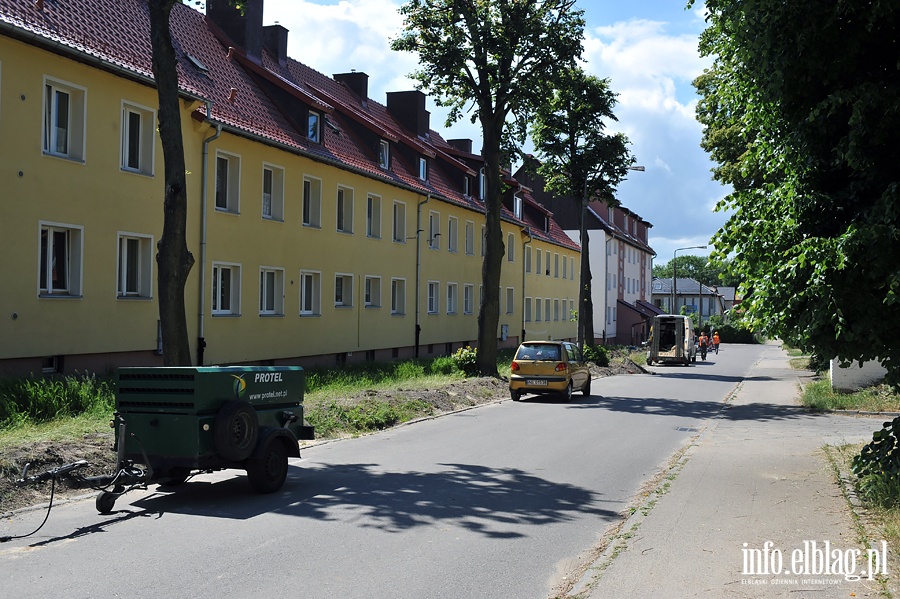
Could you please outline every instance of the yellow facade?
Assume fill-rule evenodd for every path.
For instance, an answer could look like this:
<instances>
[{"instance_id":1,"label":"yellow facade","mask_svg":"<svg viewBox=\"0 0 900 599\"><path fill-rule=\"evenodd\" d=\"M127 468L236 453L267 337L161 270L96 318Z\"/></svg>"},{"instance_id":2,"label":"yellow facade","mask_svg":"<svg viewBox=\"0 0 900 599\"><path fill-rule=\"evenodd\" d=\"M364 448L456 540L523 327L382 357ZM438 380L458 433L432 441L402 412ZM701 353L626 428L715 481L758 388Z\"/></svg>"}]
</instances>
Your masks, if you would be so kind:
<instances>
[{"instance_id":1,"label":"yellow facade","mask_svg":"<svg viewBox=\"0 0 900 599\"><path fill-rule=\"evenodd\" d=\"M188 188L188 246L196 261L188 281L185 302L192 352L197 355L199 337L204 338L203 364L310 362L353 353L356 360L411 355L417 321L421 327L421 355L436 354L476 341L481 282L483 213L318 160L227 128L209 146L204 166L204 141L217 133L214 125L190 117L202 101L181 101ZM123 363L158 363L156 244L162 234L163 158L155 123L156 91L151 85L0 35L0 175L3 212L0 234L4 258L0 291L0 372L112 367ZM569 310L577 301L577 252L548 242L530 239L520 223L503 221L503 238L514 242L513 261L503 260L498 336L506 335L505 345L517 343L524 327L527 338L574 338L576 329ZM59 89L71 107L67 156L60 156L47 125ZM226 206L217 207L217 163L226 160L232 174ZM527 252L551 255L551 275L525 272ZM139 168L126 168L129 135L142 137ZM543 303L540 321L526 312L525 299L548 301L553 315L547 319ZM65 277L47 255L66 257ZM552 264L558 254L567 263L565 277ZM305 181L309 183L311 207L304 212ZM395 205L402 226L395 229ZM339 189L344 210L339 220Z\"/></svg>"}]
</instances>

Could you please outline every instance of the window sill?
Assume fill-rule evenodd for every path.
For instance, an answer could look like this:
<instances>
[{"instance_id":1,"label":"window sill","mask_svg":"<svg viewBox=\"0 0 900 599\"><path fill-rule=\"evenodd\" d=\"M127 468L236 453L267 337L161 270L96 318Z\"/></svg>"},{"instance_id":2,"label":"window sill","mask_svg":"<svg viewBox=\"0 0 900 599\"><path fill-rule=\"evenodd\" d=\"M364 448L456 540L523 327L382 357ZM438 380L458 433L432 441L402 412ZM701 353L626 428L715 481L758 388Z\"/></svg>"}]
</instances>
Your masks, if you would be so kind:
<instances>
[{"instance_id":1,"label":"window sill","mask_svg":"<svg viewBox=\"0 0 900 599\"><path fill-rule=\"evenodd\" d=\"M304 228L320 230L321 229L321 225L317 224L309 223L301 223Z\"/></svg>"},{"instance_id":2,"label":"window sill","mask_svg":"<svg viewBox=\"0 0 900 599\"><path fill-rule=\"evenodd\" d=\"M214 318L238 318L242 315L240 313L224 312L212 312L211 315Z\"/></svg>"},{"instance_id":3,"label":"window sill","mask_svg":"<svg viewBox=\"0 0 900 599\"><path fill-rule=\"evenodd\" d=\"M298 315L302 318L316 318L321 316L322 315L318 313L314 313L310 312L311 313L301 313Z\"/></svg>"},{"instance_id":4,"label":"window sill","mask_svg":"<svg viewBox=\"0 0 900 599\"><path fill-rule=\"evenodd\" d=\"M54 299L75 300L79 300L83 299L83 295L61 294L56 294L40 293L38 297L41 299Z\"/></svg>"},{"instance_id":5,"label":"window sill","mask_svg":"<svg viewBox=\"0 0 900 599\"><path fill-rule=\"evenodd\" d=\"M284 219L282 218L278 218L270 216L267 216L263 215L262 218L263 222L264 221L279 223L284 223Z\"/></svg>"},{"instance_id":6,"label":"window sill","mask_svg":"<svg viewBox=\"0 0 900 599\"><path fill-rule=\"evenodd\" d=\"M144 302L153 300L153 296L131 295L117 295L117 300L120 300L128 302L131 301L135 301Z\"/></svg>"},{"instance_id":7,"label":"window sill","mask_svg":"<svg viewBox=\"0 0 900 599\"><path fill-rule=\"evenodd\" d=\"M283 318L285 314L281 313L260 313L259 316L261 318Z\"/></svg>"},{"instance_id":8,"label":"window sill","mask_svg":"<svg viewBox=\"0 0 900 599\"><path fill-rule=\"evenodd\" d=\"M151 178L155 177L153 173L137 169L133 169L128 167L120 166L120 172L128 174L137 175Z\"/></svg>"},{"instance_id":9,"label":"window sill","mask_svg":"<svg viewBox=\"0 0 900 599\"><path fill-rule=\"evenodd\" d=\"M221 208L217 206L216 208L215 206L215 212L217 213L224 214L228 214L236 216L240 216L240 212L232 209L225 208Z\"/></svg>"},{"instance_id":10,"label":"window sill","mask_svg":"<svg viewBox=\"0 0 900 599\"><path fill-rule=\"evenodd\" d=\"M83 158L62 154L51 152L44 150L43 155L48 157L55 158L78 164L84 165L86 162Z\"/></svg>"}]
</instances>

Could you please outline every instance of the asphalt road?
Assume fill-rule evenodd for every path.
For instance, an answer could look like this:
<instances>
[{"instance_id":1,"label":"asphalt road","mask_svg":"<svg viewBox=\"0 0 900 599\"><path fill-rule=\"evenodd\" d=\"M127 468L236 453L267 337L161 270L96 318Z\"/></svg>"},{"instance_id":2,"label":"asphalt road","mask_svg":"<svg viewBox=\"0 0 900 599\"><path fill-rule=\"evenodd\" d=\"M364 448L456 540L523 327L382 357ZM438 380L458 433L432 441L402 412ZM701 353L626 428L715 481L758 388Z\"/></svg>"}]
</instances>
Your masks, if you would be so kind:
<instances>
[{"instance_id":1,"label":"asphalt road","mask_svg":"<svg viewBox=\"0 0 900 599\"><path fill-rule=\"evenodd\" d=\"M55 506L45 527L37 535L0 545L0 587L8 597L141 597L468 598L545 598L569 575L624 512L645 483L714 416L760 355L760 347L723 345L723 351L694 366L654 366L655 375L623 375L594 380L591 397L576 396L570 404L532 397L518 403L506 401L365 437L306 448L301 459L292 461L288 481L279 493L262 497L251 492L242 472L229 471L197 477L172 492L153 487L120 497L112 514L98 515L92 498ZM44 511L24 511L0 523L0 536L26 533L42 522Z\"/></svg>"}]
</instances>

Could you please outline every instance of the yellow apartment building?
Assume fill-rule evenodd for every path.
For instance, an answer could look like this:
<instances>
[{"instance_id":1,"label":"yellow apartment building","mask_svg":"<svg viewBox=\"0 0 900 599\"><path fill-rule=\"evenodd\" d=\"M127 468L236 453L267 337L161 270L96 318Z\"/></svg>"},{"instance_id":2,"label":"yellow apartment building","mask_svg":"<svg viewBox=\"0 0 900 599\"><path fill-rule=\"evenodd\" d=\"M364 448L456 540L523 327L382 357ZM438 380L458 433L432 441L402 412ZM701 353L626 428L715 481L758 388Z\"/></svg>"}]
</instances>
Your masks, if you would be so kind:
<instances>
[{"instance_id":1,"label":"yellow apartment building","mask_svg":"<svg viewBox=\"0 0 900 599\"><path fill-rule=\"evenodd\" d=\"M278 25L262 26L262 0L250 1L244 16L234 12L225 0L211 0L204 15L181 3L173 8L171 24L178 55L189 208L187 244L195 259L185 298L195 364L325 364L447 354L476 340L483 250L482 161L466 139L446 141L430 127L421 92L392 92L383 104L368 98L368 76L357 71L328 77L287 57L287 31ZM0 148L2 276L0 294L0 375L107 370L121 365L161 365L155 253L162 230L163 158L156 123L157 98L151 70L147 10L145 0L61 0L55 3L5 0L0 2ZM514 346L523 338L575 338L579 249L523 186L510 179L503 220L506 255L501 279L500 346Z\"/></svg>"}]
</instances>

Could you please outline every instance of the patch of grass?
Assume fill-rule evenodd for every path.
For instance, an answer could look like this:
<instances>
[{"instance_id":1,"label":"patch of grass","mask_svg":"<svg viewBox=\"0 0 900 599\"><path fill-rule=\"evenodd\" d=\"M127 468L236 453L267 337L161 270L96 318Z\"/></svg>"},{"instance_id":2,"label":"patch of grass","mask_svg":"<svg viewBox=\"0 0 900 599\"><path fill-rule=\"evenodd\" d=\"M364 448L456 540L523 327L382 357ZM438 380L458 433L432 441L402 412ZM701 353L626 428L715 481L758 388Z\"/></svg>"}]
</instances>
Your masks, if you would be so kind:
<instances>
[{"instance_id":1,"label":"patch of grass","mask_svg":"<svg viewBox=\"0 0 900 599\"><path fill-rule=\"evenodd\" d=\"M888 385L880 385L864 389L853 393L849 393L833 390L830 381L825 378L811 383L805 386L801 398L801 404L816 410L854 410L874 412L900 412L900 397Z\"/></svg>"},{"instance_id":2,"label":"patch of grass","mask_svg":"<svg viewBox=\"0 0 900 599\"><path fill-rule=\"evenodd\" d=\"M433 407L425 401L415 400L396 402L385 402L372 399L368 399L354 404L343 404L335 400L322 403L307 411L306 418L316 429L317 437L323 438L344 434L356 435L383 429L420 417L430 415L434 412Z\"/></svg>"}]
</instances>

